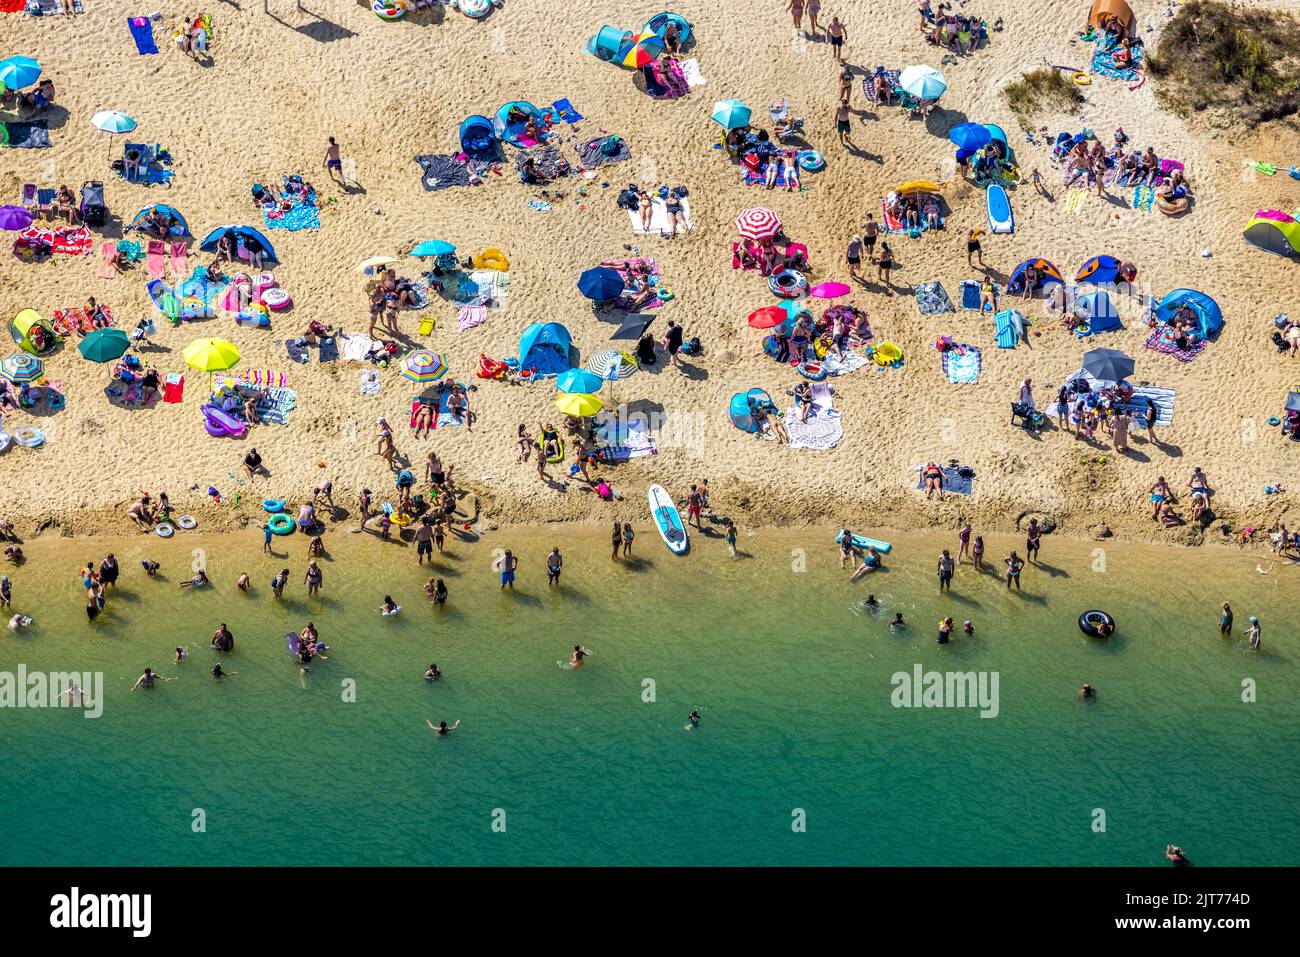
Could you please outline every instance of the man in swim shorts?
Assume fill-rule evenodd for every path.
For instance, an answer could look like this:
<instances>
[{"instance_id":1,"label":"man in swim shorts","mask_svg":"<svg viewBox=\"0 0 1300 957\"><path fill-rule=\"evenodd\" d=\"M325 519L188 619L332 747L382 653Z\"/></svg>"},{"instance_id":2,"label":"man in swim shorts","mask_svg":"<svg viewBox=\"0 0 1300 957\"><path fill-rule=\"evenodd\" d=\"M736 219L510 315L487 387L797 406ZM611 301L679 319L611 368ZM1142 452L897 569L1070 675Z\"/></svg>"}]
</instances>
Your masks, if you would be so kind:
<instances>
[{"instance_id":1,"label":"man in swim shorts","mask_svg":"<svg viewBox=\"0 0 1300 957\"><path fill-rule=\"evenodd\" d=\"M347 181L343 175L340 154L340 149L336 142L335 138L331 136L328 141L324 164L332 181L337 171L338 181L342 186Z\"/></svg>"},{"instance_id":2,"label":"man in swim shorts","mask_svg":"<svg viewBox=\"0 0 1300 957\"><path fill-rule=\"evenodd\" d=\"M508 586L513 590L515 578L515 571L518 565L518 560L510 550L506 550L504 554L497 564L500 571L500 579L501 589L503 590Z\"/></svg>"},{"instance_id":3,"label":"man in swim shorts","mask_svg":"<svg viewBox=\"0 0 1300 957\"><path fill-rule=\"evenodd\" d=\"M949 550L944 549L938 560L937 570L938 574L940 591L949 591L954 569L954 561L950 554Z\"/></svg>"},{"instance_id":4,"label":"man in swim shorts","mask_svg":"<svg viewBox=\"0 0 1300 957\"><path fill-rule=\"evenodd\" d=\"M547 563L548 584L558 584L560 578L563 562L558 546L556 546L548 556Z\"/></svg>"}]
</instances>

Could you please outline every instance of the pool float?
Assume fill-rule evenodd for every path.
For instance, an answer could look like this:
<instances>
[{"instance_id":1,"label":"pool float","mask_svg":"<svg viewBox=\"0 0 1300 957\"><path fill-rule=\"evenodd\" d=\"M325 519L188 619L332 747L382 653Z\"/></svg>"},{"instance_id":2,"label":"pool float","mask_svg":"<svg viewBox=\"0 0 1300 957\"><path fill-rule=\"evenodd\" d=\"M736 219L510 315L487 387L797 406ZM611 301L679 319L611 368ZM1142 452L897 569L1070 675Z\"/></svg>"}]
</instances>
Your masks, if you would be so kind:
<instances>
[{"instance_id":1,"label":"pool float","mask_svg":"<svg viewBox=\"0 0 1300 957\"><path fill-rule=\"evenodd\" d=\"M784 298L795 298L802 294L807 287L807 279L797 270L783 268L773 273L768 280L769 289L774 295Z\"/></svg>"},{"instance_id":2,"label":"pool float","mask_svg":"<svg viewBox=\"0 0 1300 957\"><path fill-rule=\"evenodd\" d=\"M1189 199L1186 195L1173 199L1168 199L1162 194L1157 194L1155 201L1156 208L1167 216L1177 216L1187 211L1189 207Z\"/></svg>"},{"instance_id":3,"label":"pool float","mask_svg":"<svg viewBox=\"0 0 1300 957\"><path fill-rule=\"evenodd\" d=\"M1278 417L1274 416L1267 420L1269 426L1273 426L1275 427L1281 425L1281 421Z\"/></svg>"},{"instance_id":4,"label":"pool float","mask_svg":"<svg viewBox=\"0 0 1300 957\"><path fill-rule=\"evenodd\" d=\"M815 381L821 381L827 377L828 372L821 362L814 360L809 360L799 364L797 371L806 378Z\"/></svg>"},{"instance_id":5,"label":"pool float","mask_svg":"<svg viewBox=\"0 0 1300 957\"><path fill-rule=\"evenodd\" d=\"M660 287L657 292L657 297L664 302L672 301L675 297L675 293L668 289Z\"/></svg>"},{"instance_id":6,"label":"pool float","mask_svg":"<svg viewBox=\"0 0 1300 957\"><path fill-rule=\"evenodd\" d=\"M269 273L261 273L252 277L248 281L251 285L253 297L260 299L263 293L269 289L277 286L277 281L273 275Z\"/></svg>"},{"instance_id":7,"label":"pool float","mask_svg":"<svg viewBox=\"0 0 1300 957\"><path fill-rule=\"evenodd\" d=\"M548 464L554 464L563 463L565 456L565 444L562 436L557 433L556 438L556 444L558 451L556 455L546 459ZM539 424L538 437L536 444L539 454L542 454L544 442L543 435L544 429Z\"/></svg>"},{"instance_id":8,"label":"pool float","mask_svg":"<svg viewBox=\"0 0 1300 957\"><path fill-rule=\"evenodd\" d=\"M43 444L45 440L45 435L40 429L28 426L24 426L14 430L12 434L13 441L25 448L36 448Z\"/></svg>"},{"instance_id":9,"label":"pool float","mask_svg":"<svg viewBox=\"0 0 1300 957\"><path fill-rule=\"evenodd\" d=\"M1083 86L1089 85L1092 83L1092 79L1090 75L1081 71L1077 71L1073 77L1073 82L1078 85Z\"/></svg>"},{"instance_id":10,"label":"pool float","mask_svg":"<svg viewBox=\"0 0 1300 957\"><path fill-rule=\"evenodd\" d=\"M1103 637L1098 629L1098 625L1105 624L1109 626L1113 635L1116 624L1109 614L1099 610L1089 610L1081 614L1078 620L1078 624L1082 632L1090 637Z\"/></svg>"},{"instance_id":11,"label":"pool float","mask_svg":"<svg viewBox=\"0 0 1300 957\"><path fill-rule=\"evenodd\" d=\"M389 516L391 523L400 527L403 527L411 523L413 517L406 513L396 513Z\"/></svg>"},{"instance_id":12,"label":"pool float","mask_svg":"<svg viewBox=\"0 0 1300 957\"><path fill-rule=\"evenodd\" d=\"M486 16L490 11L493 5L491 0L454 0L454 6L470 18L480 19Z\"/></svg>"},{"instance_id":13,"label":"pool float","mask_svg":"<svg viewBox=\"0 0 1300 957\"><path fill-rule=\"evenodd\" d=\"M382 20L393 21L400 19L406 12L405 3L400 0L373 0L371 6L372 12Z\"/></svg>"},{"instance_id":14,"label":"pool float","mask_svg":"<svg viewBox=\"0 0 1300 957\"><path fill-rule=\"evenodd\" d=\"M257 328L270 328L270 320L268 308L260 302L253 302L238 312L235 319L238 324Z\"/></svg>"},{"instance_id":15,"label":"pool float","mask_svg":"<svg viewBox=\"0 0 1300 957\"><path fill-rule=\"evenodd\" d=\"M292 306L292 301L290 295L279 286L265 289L261 296L261 302L268 308L274 310L282 310Z\"/></svg>"},{"instance_id":16,"label":"pool float","mask_svg":"<svg viewBox=\"0 0 1300 957\"><path fill-rule=\"evenodd\" d=\"M392 616L398 614L402 609L402 605L397 605L391 610L381 611L381 616Z\"/></svg>"},{"instance_id":17,"label":"pool float","mask_svg":"<svg viewBox=\"0 0 1300 957\"><path fill-rule=\"evenodd\" d=\"M198 522L190 515L183 515L178 518L177 525L184 530L191 530L195 528Z\"/></svg>"},{"instance_id":18,"label":"pool float","mask_svg":"<svg viewBox=\"0 0 1300 957\"><path fill-rule=\"evenodd\" d=\"M207 432L211 435L218 437L243 435L247 428L245 423L231 416L218 407L210 405L200 407L205 420L204 424Z\"/></svg>"},{"instance_id":19,"label":"pool float","mask_svg":"<svg viewBox=\"0 0 1300 957\"><path fill-rule=\"evenodd\" d=\"M852 537L852 546L857 549L864 550L868 547L874 547L879 553L889 553L892 547L890 543L854 534ZM847 530L841 529L834 540L837 544L842 542Z\"/></svg>"},{"instance_id":20,"label":"pool float","mask_svg":"<svg viewBox=\"0 0 1300 957\"><path fill-rule=\"evenodd\" d=\"M267 524L272 532L277 535L289 535L294 531L295 523L292 517L282 511L271 515L267 520Z\"/></svg>"},{"instance_id":21,"label":"pool float","mask_svg":"<svg viewBox=\"0 0 1300 957\"><path fill-rule=\"evenodd\" d=\"M174 527L169 523L164 522L156 526L155 533L160 537L165 538L169 538L173 536L175 532Z\"/></svg>"},{"instance_id":22,"label":"pool float","mask_svg":"<svg viewBox=\"0 0 1300 957\"><path fill-rule=\"evenodd\" d=\"M265 511L273 514L283 511L286 500L265 499L262 504Z\"/></svg>"},{"instance_id":23,"label":"pool float","mask_svg":"<svg viewBox=\"0 0 1300 957\"><path fill-rule=\"evenodd\" d=\"M798 165L806 171L815 172L824 168L826 164L825 156L820 152L815 150L806 150L799 153L797 159Z\"/></svg>"}]
</instances>

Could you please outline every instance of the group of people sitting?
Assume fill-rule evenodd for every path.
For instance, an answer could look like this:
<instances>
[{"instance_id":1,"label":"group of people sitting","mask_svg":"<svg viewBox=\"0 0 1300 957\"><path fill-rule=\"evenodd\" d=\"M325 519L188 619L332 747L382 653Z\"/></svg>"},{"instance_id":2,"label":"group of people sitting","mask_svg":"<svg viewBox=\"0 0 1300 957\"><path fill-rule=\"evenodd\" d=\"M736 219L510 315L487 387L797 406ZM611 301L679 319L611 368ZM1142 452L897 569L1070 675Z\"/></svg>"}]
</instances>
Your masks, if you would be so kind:
<instances>
[{"instance_id":1,"label":"group of people sitting","mask_svg":"<svg viewBox=\"0 0 1300 957\"><path fill-rule=\"evenodd\" d=\"M6 109L19 106L26 106L32 111L32 115L39 114L48 108L55 100L55 89L51 78L46 77L41 79L33 90L26 92L12 91L6 88L0 94L0 108Z\"/></svg>"},{"instance_id":2,"label":"group of people sitting","mask_svg":"<svg viewBox=\"0 0 1300 957\"><path fill-rule=\"evenodd\" d=\"M216 406L226 413L241 419L250 427L261 423L257 410L258 403L267 397L266 391L242 380L226 379L213 388L208 404Z\"/></svg>"},{"instance_id":3,"label":"group of people sitting","mask_svg":"<svg viewBox=\"0 0 1300 957\"><path fill-rule=\"evenodd\" d=\"M1184 302L1175 311L1167 323L1167 330L1170 341L1180 350L1190 349L1202 340L1200 319L1192 308Z\"/></svg>"},{"instance_id":4,"label":"group of people sitting","mask_svg":"<svg viewBox=\"0 0 1300 957\"><path fill-rule=\"evenodd\" d=\"M1152 519L1161 522L1165 527L1170 528L1184 524L1186 520L1175 507L1178 500L1164 476L1159 476L1157 480L1151 487L1150 491L1153 510ZM1210 497L1212 493L1205 474L1200 467L1195 467L1188 481L1190 518L1195 522L1200 522L1210 509Z\"/></svg>"},{"instance_id":5,"label":"group of people sitting","mask_svg":"<svg viewBox=\"0 0 1300 957\"><path fill-rule=\"evenodd\" d=\"M1144 186L1160 190L1160 195L1170 201L1190 196L1190 187L1181 168L1175 166L1167 173L1163 172L1161 159L1152 147L1148 146L1144 151L1134 150L1126 152L1127 137L1121 128L1116 130L1114 148L1108 152L1100 139L1094 141L1091 148L1083 137L1077 137L1060 163L1065 168L1064 186L1068 187L1083 180L1096 185L1100 194L1108 169L1115 169L1114 184L1121 187L1135 187Z\"/></svg>"},{"instance_id":6,"label":"group of people sitting","mask_svg":"<svg viewBox=\"0 0 1300 957\"><path fill-rule=\"evenodd\" d=\"M185 235L185 230L175 218L155 205L142 219L136 223L126 226L124 232L135 230L141 231L153 238L163 241L167 241L174 235L181 236Z\"/></svg>"},{"instance_id":7,"label":"group of people sitting","mask_svg":"<svg viewBox=\"0 0 1300 957\"><path fill-rule=\"evenodd\" d=\"M54 310L50 321L65 339L73 336L84 337L93 330L113 326L113 319L107 306L98 303L93 296L88 298L87 303L79 309Z\"/></svg>"},{"instance_id":8,"label":"group of people sitting","mask_svg":"<svg viewBox=\"0 0 1300 957\"><path fill-rule=\"evenodd\" d=\"M789 269L806 272L811 270L805 245L786 241L783 249L779 247L775 238L765 238L757 241L746 240L742 243L733 243L733 268L746 269L759 269L762 276L768 276L782 269Z\"/></svg>"},{"instance_id":9,"label":"group of people sitting","mask_svg":"<svg viewBox=\"0 0 1300 957\"><path fill-rule=\"evenodd\" d=\"M940 2L937 15L932 8L929 0L921 0L918 5L921 31L927 41L951 52L965 56L973 52L987 37L987 30L984 21L977 15L952 14L952 3ZM994 30L1000 30L1002 22L1000 18L994 23Z\"/></svg>"},{"instance_id":10,"label":"group of people sitting","mask_svg":"<svg viewBox=\"0 0 1300 957\"><path fill-rule=\"evenodd\" d=\"M313 185L297 173L283 177L283 188L278 194L274 187L256 183L251 187L251 194L254 204L264 215L271 217L291 211L296 203L311 204L315 201L316 191Z\"/></svg>"},{"instance_id":11,"label":"group of people sitting","mask_svg":"<svg viewBox=\"0 0 1300 957\"><path fill-rule=\"evenodd\" d=\"M842 358L846 349L870 341L873 336L867 313L850 306L836 306L826 311L820 320L814 318L811 312L806 309L797 314L792 324L783 324L773 328L771 344L766 349L777 362L801 362L810 357L820 359L833 352L838 357ZM801 409L802 419L806 420L806 409Z\"/></svg>"},{"instance_id":12,"label":"group of people sitting","mask_svg":"<svg viewBox=\"0 0 1300 957\"><path fill-rule=\"evenodd\" d=\"M112 370L112 378L127 387L127 391L123 398L128 401L132 393L131 387L138 385L138 391L134 392L134 403L142 406L153 400L159 394L161 381L158 371L153 366L145 367L139 356L127 352L115 363Z\"/></svg>"},{"instance_id":13,"label":"group of people sitting","mask_svg":"<svg viewBox=\"0 0 1300 957\"><path fill-rule=\"evenodd\" d=\"M923 223L927 229L942 229L942 211L938 195L934 193L891 193L886 197L885 204L887 213L898 220L907 230L920 229Z\"/></svg>"},{"instance_id":14,"label":"group of people sitting","mask_svg":"<svg viewBox=\"0 0 1300 957\"><path fill-rule=\"evenodd\" d=\"M252 232L245 232L237 238L233 232L227 231L218 241L213 265L217 266L223 260L234 262L238 261L241 249L246 255L251 268L259 271L264 269L267 250Z\"/></svg>"},{"instance_id":15,"label":"group of people sitting","mask_svg":"<svg viewBox=\"0 0 1300 957\"><path fill-rule=\"evenodd\" d=\"M615 308L627 311L635 311L655 299L659 296L658 277L649 263L644 260L633 260L612 259L601 261L600 266L615 269L623 277L624 287L622 293L615 299L596 304L601 308Z\"/></svg>"}]
</instances>

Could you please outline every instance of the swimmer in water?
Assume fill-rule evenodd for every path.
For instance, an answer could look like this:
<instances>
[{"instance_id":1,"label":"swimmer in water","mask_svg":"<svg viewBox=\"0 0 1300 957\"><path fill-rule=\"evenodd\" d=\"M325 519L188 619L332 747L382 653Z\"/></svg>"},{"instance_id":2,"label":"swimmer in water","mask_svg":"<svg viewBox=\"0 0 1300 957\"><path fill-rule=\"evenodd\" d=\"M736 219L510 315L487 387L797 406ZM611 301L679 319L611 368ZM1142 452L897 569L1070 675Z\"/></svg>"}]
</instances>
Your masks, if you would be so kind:
<instances>
[{"instance_id":1,"label":"swimmer in water","mask_svg":"<svg viewBox=\"0 0 1300 957\"><path fill-rule=\"evenodd\" d=\"M273 579L271 584L273 595L278 598L282 597L283 590L287 584L290 569L284 568Z\"/></svg>"},{"instance_id":2,"label":"swimmer in water","mask_svg":"<svg viewBox=\"0 0 1300 957\"><path fill-rule=\"evenodd\" d=\"M1190 862L1182 849L1175 845L1170 844L1166 846L1165 854L1166 858L1176 866L1181 867L1190 866Z\"/></svg>"},{"instance_id":3,"label":"swimmer in water","mask_svg":"<svg viewBox=\"0 0 1300 957\"><path fill-rule=\"evenodd\" d=\"M889 627L894 630L901 630L906 627L904 621L902 612L897 612L894 619L890 623Z\"/></svg>"},{"instance_id":4,"label":"swimmer in water","mask_svg":"<svg viewBox=\"0 0 1300 957\"><path fill-rule=\"evenodd\" d=\"M237 675L239 672L224 672L220 663L215 663L212 667L211 674L214 679L219 679L226 677Z\"/></svg>"},{"instance_id":5,"label":"swimmer in water","mask_svg":"<svg viewBox=\"0 0 1300 957\"><path fill-rule=\"evenodd\" d=\"M186 659L188 652L186 646L177 646L175 650L174 663L180 663Z\"/></svg>"},{"instance_id":6,"label":"swimmer in water","mask_svg":"<svg viewBox=\"0 0 1300 957\"><path fill-rule=\"evenodd\" d=\"M449 726L445 720L441 721L435 726L432 721L426 719L426 723L431 730L437 735L444 736L457 729L460 724L460 719L457 719L454 724Z\"/></svg>"},{"instance_id":7,"label":"swimmer in water","mask_svg":"<svg viewBox=\"0 0 1300 957\"><path fill-rule=\"evenodd\" d=\"M436 680L442 677L442 673L436 664L437 663L432 663L424 674L425 679L430 680Z\"/></svg>"},{"instance_id":8,"label":"swimmer in water","mask_svg":"<svg viewBox=\"0 0 1300 957\"><path fill-rule=\"evenodd\" d=\"M380 609L379 609L382 615L392 615L398 610L398 606L393 600L391 595L386 595L383 604Z\"/></svg>"},{"instance_id":9,"label":"swimmer in water","mask_svg":"<svg viewBox=\"0 0 1300 957\"><path fill-rule=\"evenodd\" d=\"M198 588L210 583L204 571L200 570L196 574L194 578L184 581L179 584L180 588L191 587Z\"/></svg>"},{"instance_id":10,"label":"swimmer in water","mask_svg":"<svg viewBox=\"0 0 1300 957\"><path fill-rule=\"evenodd\" d=\"M245 572L240 575L237 581L237 587L239 590L247 592L249 587L250 579L249 575Z\"/></svg>"},{"instance_id":11,"label":"swimmer in water","mask_svg":"<svg viewBox=\"0 0 1300 957\"><path fill-rule=\"evenodd\" d=\"M1078 697L1082 700L1094 700L1097 696L1096 689L1086 682L1078 691Z\"/></svg>"},{"instance_id":12,"label":"swimmer in water","mask_svg":"<svg viewBox=\"0 0 1300 957\"><path fill-rule=\"evenodd\" d=\"M693 709L688 716L689 725L688 726L688 730L694 730L699 729L701 720L700 714L697 709Z\"/></svg>"},{"instance_id":13,"label":"swimmer in water","mask_svg":"<svg viewBox=\"0 0 1300 957\"><path fill-rule=\"evenodd\" d=\"M137 680L130 690L134 691L142 687L149 688L154 687L156 679L160 679L166 681L175 680L174 677L165 676L159 673L153 672L151 668L146 667L141 675Z\"/></svg>"},{"instance_id":14,"label":"swimmer in water","mask_svg":"<svg viewBox=\"0 0 1300 957\"><path fill-rule=\"evenodd\" d=\"M575 643L570 664L575 669L582 667L584 662L585 657L590 655L591 651Z\"/></svg>"},{"instance_id":15,"label":"swimmer in water","mask_svg":"<svg viewBox=\"0 0 1300 957\"><path fill-rule=\"evenodd\" d=\"M9 629L16 632L29 626L33 622L31 618L20 614L14 614L8 622Z\"/></svg>"},{"instance_id":16,"label":"swimmer in water","mask_svg":"<svg viewBox=\"0 0 1300 957\"><path fill-rule=\"evenodd\" d=\"M964 632L967 636L973 636L975 629L971 620L965 620L963 628Z\"/></svg>"},{"instance_id":17,"label":"swimmer in water","mask_svg":"<svg viewBox=\"0 0 1300 957\"><path fill-rule=\"evenodd\" d=\"M73 704L90 705L91 701L85 691L75 684L68 688L58 696L68 695Z\"/></svg>"},{"instance_id":18,"label":"swimmer in water","mask_svg":"<svg viewBox=\"0 0 1300 957\"><path fill-rule=\"evenodd\" d=\"M1249 645L1253 649L1258 650L1261 642L1261 627L1257 616L1250 616L1250 628L1248 634Z\"/></svg>"},{"instance_id":19,"label":"swimmer in water","mask_svg":"<svg viewBox=\"0 0 1300 957\"><path fill-rule=\"evenodd\" d=\"M869 594L863 602L864 606L873 608L878 607L878 602L874 595L875 594Z\"/></svg>"},{"instance_id":20,"label":"swimmer in water","mask_svg":"<svg viewBox=\"0 0 1300 957\"><path fill-rule=\"evenodd\" d=\"M430 580L433 584L433 588L431 594L431 606L436 607L444 605L448 596L448 592L443 580L439 578L435 580Z\"/></svg>"}]
</instances>

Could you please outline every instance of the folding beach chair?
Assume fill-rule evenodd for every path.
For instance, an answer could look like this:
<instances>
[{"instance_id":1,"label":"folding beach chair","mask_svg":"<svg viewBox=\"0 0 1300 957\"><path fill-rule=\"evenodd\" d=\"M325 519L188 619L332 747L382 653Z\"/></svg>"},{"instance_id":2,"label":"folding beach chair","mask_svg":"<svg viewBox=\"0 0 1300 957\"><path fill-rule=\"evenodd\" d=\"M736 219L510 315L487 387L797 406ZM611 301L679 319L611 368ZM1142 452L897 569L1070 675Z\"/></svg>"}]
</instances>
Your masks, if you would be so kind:
<instances>
[{"instance_id":1,"label":"folding beach chair","mask_svg":"<svg viewBox=\"0 0 1300 957\"><path fill-rule=\"evenodd\" d=\"M23 185L20 198L21 205L26 208L35 212L37 193L37 185L34 183L28 183Z\"/></svg>"},{"instance_id":2,"label":"folding beach chair","mask_svg":"<svg viewBox=\"0 0 1300 957\"><path fill-rule=\"evenodd\" d=\"M54 202L57 193L56 189L51 188L37 190L34 215L42 215L52 219Z\"/></svg>"}]
</instances>

